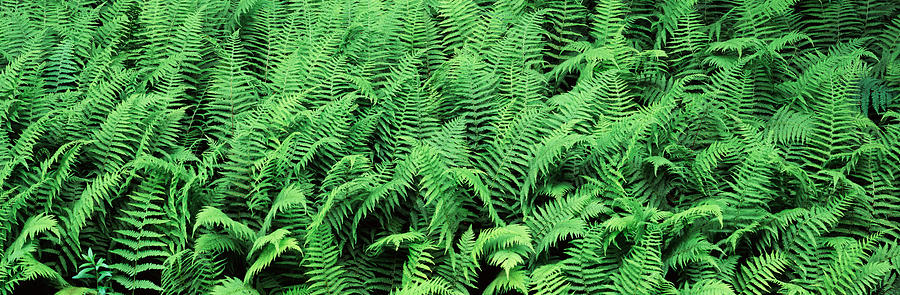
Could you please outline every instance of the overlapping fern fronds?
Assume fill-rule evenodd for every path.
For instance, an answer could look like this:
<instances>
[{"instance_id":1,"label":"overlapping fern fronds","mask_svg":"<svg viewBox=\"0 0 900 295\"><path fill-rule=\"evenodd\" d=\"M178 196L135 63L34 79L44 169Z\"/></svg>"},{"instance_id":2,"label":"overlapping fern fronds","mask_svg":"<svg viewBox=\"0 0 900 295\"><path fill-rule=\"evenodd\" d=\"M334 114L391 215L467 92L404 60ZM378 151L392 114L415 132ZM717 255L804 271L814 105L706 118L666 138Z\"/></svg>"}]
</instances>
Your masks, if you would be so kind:
<instances>
[{"instance_id":1,"label":"overlapping fern fronds","mask_svg":"<svg viewBox=\"0 0 900 295\"><path fill-rule=\"evenodd\" d=\"M0 294L713 294L900 294L900 5L891 0L331 0L300 1L286 0L9 0L0 2Z\"/></svg>"}]
</instances>

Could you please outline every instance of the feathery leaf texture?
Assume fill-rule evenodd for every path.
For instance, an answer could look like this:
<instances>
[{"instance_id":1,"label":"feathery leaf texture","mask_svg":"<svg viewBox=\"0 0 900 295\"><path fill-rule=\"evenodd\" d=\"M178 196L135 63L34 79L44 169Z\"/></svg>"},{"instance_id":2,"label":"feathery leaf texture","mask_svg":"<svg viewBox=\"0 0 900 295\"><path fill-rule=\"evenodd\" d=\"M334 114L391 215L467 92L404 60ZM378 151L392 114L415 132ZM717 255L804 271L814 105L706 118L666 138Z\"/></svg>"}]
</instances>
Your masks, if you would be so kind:
<instances>
[{"instance_id":1,"label":"feathery leaf texture","mask_svg":"<svg viewBox=\"0 0 900 295\"><path fill-rule=\"evenodd\" d=\"M900 6L893 0L179 0L1 0L0 5L0 294L441 294L642 294L722 295L803 294L900 294Z\"/></svg>"}]
</instances>

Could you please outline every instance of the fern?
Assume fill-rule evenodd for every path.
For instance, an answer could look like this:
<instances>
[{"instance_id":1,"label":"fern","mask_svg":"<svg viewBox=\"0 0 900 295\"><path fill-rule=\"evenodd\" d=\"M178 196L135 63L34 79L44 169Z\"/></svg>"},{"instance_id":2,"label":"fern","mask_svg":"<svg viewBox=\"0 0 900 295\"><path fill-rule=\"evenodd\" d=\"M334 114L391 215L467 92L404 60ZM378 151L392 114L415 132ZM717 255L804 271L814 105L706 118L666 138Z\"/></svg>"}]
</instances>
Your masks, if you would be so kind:
<instances>
[{"instance_id":1,"label":"fern","mask_svg":"<svg viewBox=\"0 0 900 295\"><path fill-rule=\"evenodd\" d=\"M112 240L123 245L109 252L122 258L122 263L113 264L109 267L122 275L114 276L113 280L120 284L127 290L134 290L141 289L157 291L162 291L161 287L152 281L137 279L138 276L144 276L144 273L156 271L163 269L162 261L168 256L165 245L162 241L163 235L160 231L164 229L167 222L165 214L160 208L160 204L164 178L158 176L144 181L141 185L141 189L135 192L127 209L122 210L123 216L119 217L120 221L127 225L115 232L119 235Z\"/></svg>"},{"instance_id":2,"label":"fern","mask_svg":"<svg viewBox=\"0 0 900 295\"><path fill-rule=\"evenodd\" d=\"M0 294L723 294L892 294L900 291L900 215L900 99L900 8L886 0L626 0L352 0L292 1L278 0L0 1Z\"/></svg>"}]
</instances>

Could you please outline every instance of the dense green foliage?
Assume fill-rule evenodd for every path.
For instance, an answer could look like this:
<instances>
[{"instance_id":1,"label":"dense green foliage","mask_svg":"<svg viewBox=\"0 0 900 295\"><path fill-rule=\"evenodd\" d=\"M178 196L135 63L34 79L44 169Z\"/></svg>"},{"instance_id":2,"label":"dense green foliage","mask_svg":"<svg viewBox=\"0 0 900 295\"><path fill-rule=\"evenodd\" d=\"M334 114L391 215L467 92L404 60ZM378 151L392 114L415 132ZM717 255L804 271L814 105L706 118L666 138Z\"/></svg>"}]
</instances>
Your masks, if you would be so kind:
<instances>
[{"instance_id":1,"label":"dense green foliage","mask_svg":"<svg viewBox=\"0 0 900 295\"><path fill-rule=\"evenodd\" d=\"M900 294L900 4L892 0L416 0L2 0L0 10L0 294L532 294Z\"/></svg>"}]
</instances>

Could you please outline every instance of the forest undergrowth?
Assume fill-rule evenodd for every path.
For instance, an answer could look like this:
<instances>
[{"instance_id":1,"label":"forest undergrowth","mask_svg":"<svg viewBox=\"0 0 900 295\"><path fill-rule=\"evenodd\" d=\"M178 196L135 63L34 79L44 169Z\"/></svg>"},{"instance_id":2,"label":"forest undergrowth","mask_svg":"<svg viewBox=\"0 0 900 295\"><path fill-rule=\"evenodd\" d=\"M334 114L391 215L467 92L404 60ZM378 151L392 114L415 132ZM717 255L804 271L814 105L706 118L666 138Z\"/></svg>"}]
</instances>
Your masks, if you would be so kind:
<instances>
[{"instance_id":1,"label":"forest undergrowth","mask_svg":"<svg viewBox=\"0 0 900 295\"><path fill-rule=\"evenodd\" d=\"M892 0L28 0L2 0L0 12L0 294L443 294L638 294L707 295L900 294L900 3Z\"/></svg>"}]
</instances>

